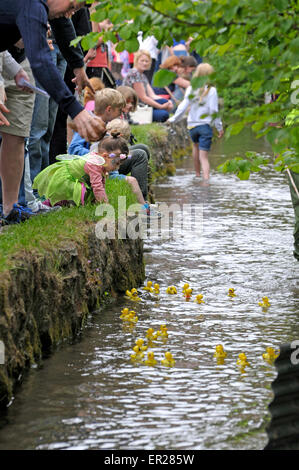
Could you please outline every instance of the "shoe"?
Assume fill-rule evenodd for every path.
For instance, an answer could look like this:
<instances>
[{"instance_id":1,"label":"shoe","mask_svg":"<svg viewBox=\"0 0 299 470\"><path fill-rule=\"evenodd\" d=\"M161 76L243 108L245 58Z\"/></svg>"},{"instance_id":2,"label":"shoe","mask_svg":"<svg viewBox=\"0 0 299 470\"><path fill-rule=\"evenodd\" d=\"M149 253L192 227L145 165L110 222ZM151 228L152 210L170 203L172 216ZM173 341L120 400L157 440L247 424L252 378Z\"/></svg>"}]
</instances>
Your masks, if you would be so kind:
<instances>
[{"instance_id":1,"label":"shoe","mask_svg":"<svg viewBox=\"0 0 299 470\"><path fill-rule=\"evenodd\" d=\"M41 214L39 215L44 215L49 214L49 213L54 211L54 212L61 209L61 206L54 206L52 207L38 200L36 206L35 210L32 210L33 214L36 215Z\"/></svg>"},{"instance_id":2,"label":"shoe","mask_svg":"<svg viewBox=\"0 0 299 470\"><path fill-rule=\"evenodd\" d=\"M35 216L34 215L30 209L26 208L25 207L18 204L14 204L12 209L6 217L2 216L3 221L3 225L9 225L14 224L21 223L27 220L33 216Z\"/></svg>"},{"instance_id":3,"label":"shoe","mask_svg":"<svg viewBox=\"0 0 299 470\"><path fill-rule=\"evenodd\" d=\"M142 218L147 218L147 220L157 220L162 218L163 217L162 213L155 209L155 208L151 206L147 208L142 207L141 214Z\"/></svg>"}]
</instances>

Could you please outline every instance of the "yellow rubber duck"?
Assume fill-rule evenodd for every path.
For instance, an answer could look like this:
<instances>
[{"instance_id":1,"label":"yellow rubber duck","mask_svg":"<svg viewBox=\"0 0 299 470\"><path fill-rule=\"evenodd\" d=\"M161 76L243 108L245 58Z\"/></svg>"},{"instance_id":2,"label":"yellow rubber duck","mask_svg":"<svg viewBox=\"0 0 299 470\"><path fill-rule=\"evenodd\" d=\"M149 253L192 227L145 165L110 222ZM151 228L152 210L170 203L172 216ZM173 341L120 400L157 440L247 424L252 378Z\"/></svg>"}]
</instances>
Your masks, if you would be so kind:
<instances>
[{"instance_id":1,"label":"yellow rubber duck","mask_svg":"<svg viewBox=\"0 0 299 470\"><path fill-rule=\"evenodd\" d=\"M185 294L186 289L190 288L189 287L189 283L185 283L182 289L183 294Z\"/></svg>"},{"instance_id":2,"label":"yellow rubber duck","mask_svg":"<svg viewBox=\"0 0 299 470\"><path fill-rule=\"evenodd\" d=\"M127 308L125 308L122 310L121 311L120 319L124 320L128 315L129 313L129 309Z\"/></svg>"},{"instance_id":3,"label":"yellow rubber duck","mask_svg":"<svg viewBox=\"0 0 299 470\"><path fill-rule=\"evenodd\" d=\"M186 289L184 294L185 296L185 298L187 301L190 300L192 295L193 289L189 287L189 288Z\"/></svg>"},{"instance_id":4,"label":"yellow rubber duck","mask_svg":"<svg viewBox=\"0 0 299 470\"><path fill-rule=\"evenodd\" d=\"M138 347L140 351L145 351L147 350L147 346L145 345L144 344L144 340L142 338L138 338L140 339L137 339L135 343Z\"/></svg>"},{"instance_id":5,"label":"yellow rubber duck","mask_svg":"<svg viewBox=\"0 0 299 470\"><path fill-rule=\"evenodd\" d=\"M131 291L127 290L126 291L125 296L131 300L134 301L138 301L142 300L138 297L138 293L136 288L135 288L131 289Z\"/></svg>"},{"instance_id":6,"label":"yellow rubber duck","mask_svg":"<svg viewBox=\"0 0 299 470\"><path fill-rule=\"evenodd\" d=\"M228 296L231 297L231 298L236 296L235 289L233 288L229 288L228 292Z\"/></svg>"},{"instance_id":7,"label":"yellow rubber duck","mask_svg":"<svg viewBox=\"0 0 299 470\"><path fill-rule=\"evenodd\" d=\"M175 286L169 286L168 288L167 286L166 293L170 294L174 295L172 294L177 294L177 290Z\"/></svg>"},{"instance_id":8,"label":"yellow rubber duck","mask_svg":"<svg viewBox=\"0 0 299 470\"><path fill-rule=\"evenodd\" d=\"M144 361L144 364L150 366L155 366L157 363L157 361L154 356L154 352L153 351L149 351L147 356L147 360Z\"/></svg>"},{"instance_id":9,"label":"yellow rubber duck","mask_svg":"<svg viewBox=\"0 0 299 470\"><path fill-rule=\"evenodd\" d=\"M149 328L147 331L146 336L147 339L152 339L152 338L154 334L154 330L153 328Z\"/></svg>"},{"instance_id":10,"label":"yellow rubber duck","mask_svg":"<svg viewBox=\"0 0 299 470\"><path fill-rule=\"evenodd\" d=\"M141 361L144 357L144 353L141 351L140 350L138 346L137 345L133 347L134 354L133 352L130 356L132 360L137 361Z\"/></svg>"},{"instance_id":11,"label":"yellow rubber duck","mask_svg":"<svg viewBox=\"0 0 299 470\"><path fill-rule=\"evenodd\" d=\"M135 311L131 310L133 311L129 311L128 315L125 316L123 320L126 322L133 323L137 323L138 321L138 316L137 316Z\"/></svg>"},{"instance_id":12,"label":"yellow rubber duck","mask_svg":"<svg viewBox=\"0 0 299 470\"><path fill-rule=\"evenodd\" d=\"M223 346L221 344L217 344L219 345L216 345L214 356L215 358L224 359L227 355L227 354L224 350Z\"/></svg>"},{"instance_id":13,"label":"yellow rubber duck","mask_svg":"<svg viewBox=\"0 0 299 470\"><path fill-rule=\"evenodd\" d=\"M263 297L262 300L262 302L258 302L259 306L260 306L264 309L265 309L269 308L271 304L270 303L268 297Z\"/></svg>"},{"instance_id":14,"label":"yellow rubber duck","mask_svg":"<svg viewBox=\"0 0 299 470\"><path fill-rule=\"evenodd\" d=\"M275 351L275 349L271 347L267 347L266 349L266 353L262 354L263 359L270 363L271 363L279 356L279 352Z\"/></svg>"},{"instance_id":15,"label":"yellow rubber duck","mask_svg":"<svg viewBox=\"0 0 299 470\"><path fill-rule=\"evenodd\" d=\"M244 372L246 366L250 366L250 365L247 360L245 353L240 353L237 360L237 364L240 368L241 372Z\"/></svg>"},{"instance_id":16,"label":"yellow rubber duck","mask_svg":"<svg viewBox=\"0 0 299 470\"><path fill-rule=\"evenodd\" d=\"M173 357L171 352L167 351L165 354L165 359L161 360L162 365L169 367L173 367L175 365L175 361Z\"/></svg>"},{"instance_id":17,"label":"yellow rubber duck","mask_svg":"<svg viewBox=\"0 0 299 470\"><path fill-rule=\"evenodd\" d=\"M168 334L167 327L164 323L163 325L161 325L159 330L157 332L157 337L166 338L168 338Z\"/></svg>"},{"instance_id":18,"label":"yellow rubber duck","mask_svg":"<svg viewBox=\"0 0 299 470\"><path fill-rule=\"evenodd\" d=\"M153 292L154 290L152 286L153 282L152 284L152 281L148 281L146 286L143 287L143 290L150 292Z\"/></svg>"},{"instance_id":19,"label":"yellow rubber duck","mask_svg":"<svg viewBox=\"0 0 299 470\"><path fill-rule=\"evenodd\" d=\"M203 300L203 296L202 294L197 294L195 300L193 301L199 304L204 303L205 303Z\"/></svg>"},{"instance_id":20,"label":"yellow rubber duck","mask_svg":"<svg viewBox=\"0 0 299 470\"><path fill-rule=\"evenodd\" d=\"M154 291L155 294L159 294L160 292L160 287L158 283L155 283L153 287Z\"/></svg>"}]
</instances>

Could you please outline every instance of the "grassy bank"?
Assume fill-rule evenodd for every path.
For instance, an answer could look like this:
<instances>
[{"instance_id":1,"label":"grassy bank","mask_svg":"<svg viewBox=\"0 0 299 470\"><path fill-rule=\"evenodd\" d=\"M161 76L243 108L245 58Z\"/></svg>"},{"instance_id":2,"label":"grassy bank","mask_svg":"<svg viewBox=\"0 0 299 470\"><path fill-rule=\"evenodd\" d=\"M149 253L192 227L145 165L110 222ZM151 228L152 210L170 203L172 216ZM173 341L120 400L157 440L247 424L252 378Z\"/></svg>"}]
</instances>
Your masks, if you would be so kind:
<instances>
[{"instance_id":1,"label":"grassy bank","mask_svg":"<svg viewBox=\"0 0 299 470\"><path fill-rule=\"evenodd\" d=\"M54 249L66 240L81 241L84 231L81 229L88 224L94 223L101 218L95 215L96 205L92 204L86 206L63 208L58 211L45 215L41 215L33 217L24 223L10 226L5 228L0 235L0 272L9 269L13 269L16 262L16 255L18 252L18 258L23 251L42 253L48 252ZM132 204L136 203L136 197L132 192L130 186L125 181L107 180L106 185L106 191L109 199L109 203L114 208L116 219L118 215L118 197L122 196L126 198L126 204L127 208Z\"/></svg>"}]
</instances>

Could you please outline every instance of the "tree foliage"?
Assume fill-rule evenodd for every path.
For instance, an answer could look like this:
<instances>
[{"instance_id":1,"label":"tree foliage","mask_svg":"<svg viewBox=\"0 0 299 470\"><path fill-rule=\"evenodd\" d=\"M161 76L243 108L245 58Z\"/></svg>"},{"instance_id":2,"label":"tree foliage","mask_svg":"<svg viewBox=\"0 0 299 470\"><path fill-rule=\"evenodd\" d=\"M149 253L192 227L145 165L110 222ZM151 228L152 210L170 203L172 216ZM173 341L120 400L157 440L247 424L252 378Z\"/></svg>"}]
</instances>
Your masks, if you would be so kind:
<instances>
[{"instance_id":1,"label":"tree foliage","mask_svg":"<svg viewBox=\"0 0 299 470\"><path fill-rule=\"evenodd\" d=\"M183 39L194 38L189 49L197 51L208 62L221 64L213 80L220 94L230 88L236 89L240 83L245 83L248 91L248 103L234 109L235 122L226 129L226 137L237 134L246 126L250 125L258 137L266 136L272 146L274 155L279 159L279 168L283 169L291 164L294 172L299 166L299 132L298 128L299 78L298 55L299 46L298 25L298 0L206 0L130 0L105 0L97 3L97 7L91 18L99 22L106 18L111 20L113 27L109 32L104 33L104 39L117 43L117 49L133 52L138 49L137 33L142 30L144 36L153 35L158 39L160 48L164 45L172 45L173 39ZM87 48L96 43L98 36L93 33L84 38L83 47ZM276 101L266 105L260 98L267 92L277 95ZM167 83L167 72L160 74L160 79L163 84Z\"/></svg>"}]
</instances>

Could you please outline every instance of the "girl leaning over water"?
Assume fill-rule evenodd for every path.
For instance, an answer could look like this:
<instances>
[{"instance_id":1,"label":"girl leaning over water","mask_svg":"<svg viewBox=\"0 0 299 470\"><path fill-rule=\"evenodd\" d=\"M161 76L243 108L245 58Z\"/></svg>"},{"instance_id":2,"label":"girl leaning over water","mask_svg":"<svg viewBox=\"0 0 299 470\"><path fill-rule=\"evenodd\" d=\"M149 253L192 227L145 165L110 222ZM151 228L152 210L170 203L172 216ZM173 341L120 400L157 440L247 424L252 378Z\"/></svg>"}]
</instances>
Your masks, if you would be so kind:
<instances>
[{"instance_id":1,"label":"girl leaning over water","mask_svg":"<svg viewBox=\"0 0 299 470\"><path fill-rule=\"evenodd\" d=\"M191 85L188 87L183 100L178 107L175 113L168 121L168 123L175 122L181 120L190 105L187 120L187 124L191 139L193 143L192 148L192 152L196 176L199 177L202 169L203 184L208 184L210 175L210 166L208 156L211 147L213 132L212 126L217 128L219 138L223 136L223 126L220 118L214 118L218 111L218 97L216 88L208 82L198 90L193 90ZM192 78L203 77L214 73L213 67L207 63L202 63L197 66Z\"/></svg>"}]
</instances>

